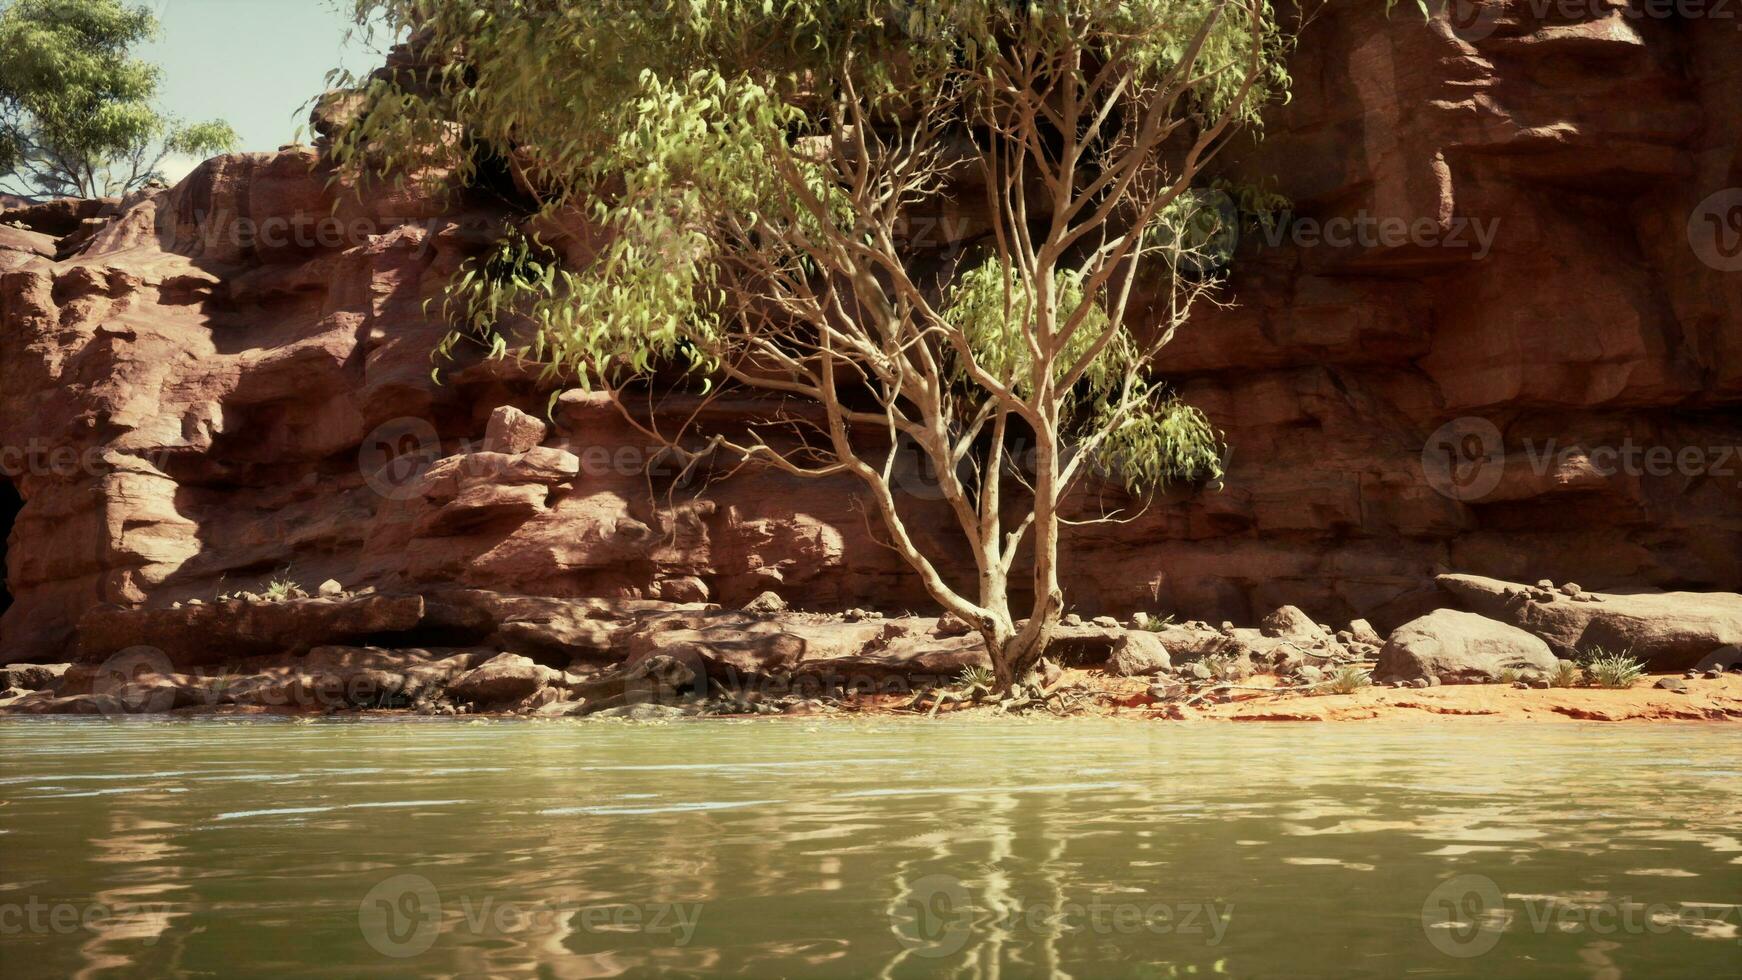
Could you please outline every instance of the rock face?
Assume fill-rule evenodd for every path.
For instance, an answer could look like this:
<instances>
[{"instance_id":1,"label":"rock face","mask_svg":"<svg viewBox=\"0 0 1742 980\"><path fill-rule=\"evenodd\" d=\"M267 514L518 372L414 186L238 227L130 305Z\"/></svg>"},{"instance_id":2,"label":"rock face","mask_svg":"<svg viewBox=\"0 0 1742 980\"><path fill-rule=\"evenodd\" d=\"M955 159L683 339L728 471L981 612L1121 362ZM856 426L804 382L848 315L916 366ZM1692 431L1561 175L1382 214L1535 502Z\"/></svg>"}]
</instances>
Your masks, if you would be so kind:
<instances>
[{"instance_id":1,"label":"rock face","mask_svg":"<svg viewBox=\"0 0 1742 980\"><path fill-rule=\"evenodd\" d=\"M1612 3L1544 20L1524 0L1497 1L1494 29L1480 37L1376 3L1332 5L1310 24L1293 63L1294 100L1269 112L1265 142L1227 153L1224 177L1277 189L1293 206L1277 243L1246 235L1234 263L1227 310L1206 308L1172 343L1162 368L1226 435L1232 451L1221 490L1179 488L1127 525L1070 529L1065 546L1071 607L1090 617L1146 610L1246 623L1287 602L1318 623L1364 617L1384 632L1447 601L1432 577L1450 568L1520 581L1573 579L1594 590L1742 588L1742 498L1718 453L1742 444L1742 274L1724 270L1725 189L1742 185L1742 36L1719 20L1628 18ZM869 535L857 487L768 473L682 474L594 394L547 391L532 373L463 353L435 386L428 357L447 331L425 308L502 217L493 200L463 198L453 211L415 191L335 198L317 147L209 160L178 186L117 201L55 202L0 213L0 469L24 504L10 524L0 642L10 660L68 660L86 612L106 605L151 611L261 585L286 568L309 588L328 579L389 594L484 588L533 596L741 605L771 589L799 609L935 610L912 575ZM948 515L917 470L900 479L918 540L956 568L971 568ZM1461 418L1488 422L1501 440L1491 462L1438 478L1442 427ZM1627 462L1627 448L1708 449L1704 462ZM766 406L724 398L707 406L717 421L753 423ZM1116 488L1092 488L1080 502L1120 505Z\"/></svg>"},{"instance_id":2,"label":"rock face","mask_svg":"<svg viewBox=\"0 0 1742 980\"><path fill-rule=\"evenodd\" d=\"M316 646L408 631L418 626L425 614L422 596L371 596L348 599L314 598L278 602L230 601L168 609L126 609L112 606L93 608L82 619L79 628L81 659L94 663L126 649L141 646L156 648L178 668L211 664L256 654L304 652Z\"/></svg>"},{"instance_id":3,"label":"rock face","mask_svg":"<svg viewBox=\"0 0 1742 980\"><path fill-rule=\"evenodd\" d=\"M1657 670L1681 670L1704 664L1713 653L1742 641L1742 596L1734 593L1583 593L1579 598L1594 597L1595 601L1575 601L1573 597L1537 590L1493 579L1464 575L1444 575L1437 580L1464 608L1518 627L1546 641L1555 652L1565 657L1598 648L1616 653L1629 652Z\"/></svg>"},{"instance_id":4,"label":"rock face","mask_svg":"<svg viewBox=\"0 0 1742 980\"><path fill-rule=\"evenodd\" d=\"M1502 680L1506 671L1528 676L1545 675L1556 667L1557 659L1542 640L1523 630L1475 614L1452 610L1439 610L1400 626L1382 649L1372 679L1382 682L1436 678L1443 683L1492 683Z\"/></svg>"}]
</instances>

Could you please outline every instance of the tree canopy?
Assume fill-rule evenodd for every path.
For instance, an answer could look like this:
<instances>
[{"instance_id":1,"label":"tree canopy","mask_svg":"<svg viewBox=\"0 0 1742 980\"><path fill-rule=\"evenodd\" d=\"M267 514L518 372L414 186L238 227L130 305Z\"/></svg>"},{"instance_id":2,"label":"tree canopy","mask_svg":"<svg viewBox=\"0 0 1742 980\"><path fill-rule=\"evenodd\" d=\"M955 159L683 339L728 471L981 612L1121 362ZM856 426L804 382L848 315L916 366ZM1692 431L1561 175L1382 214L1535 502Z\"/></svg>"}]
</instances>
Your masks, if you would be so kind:
<instances>
[{"instance_id":1,"label":"tree canopy","mask_svg":"<svg viewBox=\"0 0 1742 980\"><path fill-rule=\"evenodd\" d=\"M478 183L494 170L510 172L531 213L451 285L449 309L498 354L528 356L562 379L623 395L663 365L686 364L702 387L741 386L821 405L823 420L785 419L799 446L716 432L709 444L803 477L856 476L871 492L891 541L942 605L982 630L1006 685L1039 655L1063 605L1056 564L1062 499L1099 462L1116 464L1129 488L1144 493L1172 480L1220 475L1218 436L1204 418L1152 378L1160 350L1217 282L1209 251L1232 214L1206 204L1205 166L1241 130L1258 126L1261 106L1286 92L1286 37L1266 0L601 0L584 4L513 0L357 0L358 21L414 37L427 67L375 76L357 118L335 141L352 180L424 178L449 186ZM892 482L893 454L909 442L928 455L973 556L975 582L914 544ZM973 242L940 257L917 221L948 205L968 216ZM1008 584L1021 552L1031 569L1032 610L1019 621Z\"/></svg>"},{"instance_id":2,"label":"tree canopy","mask_svg":"<svg viewBox=\"0 0 1742 980\"><path fill-rule=\"evenodd\" d=\"M93 197L126 193L162 176L158 168L167 154L206 154L228 150L238 141L235 132L221 120L187 124L164 115L154 105L160 83L161 69L134 56L131 49L153 37L160 26L149 10L113 0L14 0L0 9L0 184L25 193Z\"/></svg>"}]
</instances>

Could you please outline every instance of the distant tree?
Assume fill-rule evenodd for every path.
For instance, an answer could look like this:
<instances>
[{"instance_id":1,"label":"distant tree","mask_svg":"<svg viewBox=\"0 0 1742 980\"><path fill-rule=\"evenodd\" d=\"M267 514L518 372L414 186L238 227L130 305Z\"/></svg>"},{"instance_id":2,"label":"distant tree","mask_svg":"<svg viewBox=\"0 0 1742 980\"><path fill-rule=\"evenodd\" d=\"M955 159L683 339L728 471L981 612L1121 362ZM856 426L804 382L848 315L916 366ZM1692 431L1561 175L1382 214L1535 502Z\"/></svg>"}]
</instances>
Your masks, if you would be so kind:
<instances>
[{"instance_id":1,"label":"distant tree","mask_svg":"<svg viewBox=\"0 0 1742 980\"><path fill-rule=\"evenodd\" d=\"M861 485L888 540L936 601L983 636L1001 688L1020 682L1046 649L1065 605L1058 555L1067 494L1093 471L1115 471L1135 496L1171 481L1219 477L1219 434L1153 376L1163 347L1217 283L1203 245L1215 240L1215 210L1200 203L1208 162L1286 86L1286 38L1267 0L600 0L569 4L515 0L357 0L359 19L415 36L435 64L367 85L363 109L335 144L354 181L397 172L479 183L486 165L512 169L540 212L521 228L588 226L586 255L562 257L536 234L513 233L450 286L451 308L500 355L516 352L608 395L650 437L675 446L679 436L648 413L665 365L685 366L709 396L737 387L769 395L774 419L747 434L713 433L707 447L801 477L843 477ZM925 454L973 567L913 534L894 467L905 445ZM977 247L938 272L924 259L926 218L951 199L984 229Z\"/></svg>"},{"instance_id":2,"label":"distant tree","mask_svg":"<svg viewBox=\"0 0 1742 980\"><path fill-rule=\"evenodd\" d=\"M159 166L168 154L209 154L229 150L239 141L236 132L222 120L187 124L159 112L153 105L160 85L160 68L132 56L131 48L154 37L160 25L150 11L114 0L17 0L0 4L0 189L32 195L93 197L124 194L162 176Z\"/></svg>"}]
</instances>

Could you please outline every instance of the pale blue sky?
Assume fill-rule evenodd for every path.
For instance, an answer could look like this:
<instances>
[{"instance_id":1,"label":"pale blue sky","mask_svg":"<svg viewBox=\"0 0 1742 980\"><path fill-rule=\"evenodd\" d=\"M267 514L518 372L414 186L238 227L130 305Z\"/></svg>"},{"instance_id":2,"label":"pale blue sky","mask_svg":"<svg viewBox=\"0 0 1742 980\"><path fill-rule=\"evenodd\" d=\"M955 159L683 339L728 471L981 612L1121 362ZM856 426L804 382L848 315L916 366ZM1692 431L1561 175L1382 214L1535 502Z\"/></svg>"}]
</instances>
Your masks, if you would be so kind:
<instances>
[{"instance_id":1,"label":"pale blue sky","mask_svg":"<svg viewBox=\"0 0 1742 980\"><path fill-rule=\"evenodd\" d=\"M346 45L351 0L141 0L163 23L159 39L138 53L163 67L161 106L166 112L192 122L222 117L238 130L244 151L270 151L292 141L308 115L304 103L324 89L324 73L341 64L359 73L380 64L385 53L365 47L359 38ZM169 160L164 170L172 183L184 176L197 160Z\"/></svg>"}]
</instances>

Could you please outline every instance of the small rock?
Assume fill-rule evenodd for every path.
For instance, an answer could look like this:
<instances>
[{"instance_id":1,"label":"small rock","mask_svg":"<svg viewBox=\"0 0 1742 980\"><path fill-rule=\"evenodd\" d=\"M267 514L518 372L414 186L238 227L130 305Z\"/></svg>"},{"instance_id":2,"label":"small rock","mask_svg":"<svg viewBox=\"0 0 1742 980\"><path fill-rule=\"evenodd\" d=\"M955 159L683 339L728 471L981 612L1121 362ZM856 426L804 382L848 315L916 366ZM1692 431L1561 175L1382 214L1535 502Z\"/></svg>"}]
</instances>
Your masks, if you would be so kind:
<instances>
[{"instance_id":1,"label":"small rock","mask_svg":"<svg viewBox=\"0 0 1742 980\"><path fill-rule=\"evenodd\" d=\"M1556 587L1552 580L1544 579L1538 581L1536 584L1536 588L1543 590L1549 590L1551 591Z\"/></svg>"},{"instance_id":2,"label":"small rock","mask_svg":"<svg viewBox=\"0 0 1742 980\"><path fill-rule=\"evenodd\" d=\"M864 609L852 608L845 611L843 615L843 619L848 622L859 622L864 620L868 617Z\"/></svg>"},{"instance_id":3,"label":"small rock","mask_svg":"<svg viewBox=\"0 0 1742 980\"><path fill-rule=\"evenodd\" d=\"M1355 642L1366 644L1377 647L1383 646L1384 640L1367 619L1355 619L1350 622L1348 631L1353 637Z\"/></svg>"},{"instance_id":4,"label":"small rock","mask_svg":"<svg viewBox=\"0 0 1742 980\"><path fill-rule=\"evenodd\" d=\"M320 584L317 590L317 595L328 598L333 598L341 596L344 591L343 587L337 580L329 579Z\"/></svg>"},{"instance_id":5,"label":"small rock","mask_svg":"<svg viewBox=\"0 0 1742 980\"><path fill-rule=\"evenodd\" d=\"M1722 667L1712 667L1707 670L1704 675L1708 679L1718 679L1722 677L1724 672Z\"/></svg>"},{"instance_id":6,"label":"small rock","mask_svg":"<svg viewBox=\"0 0 1742 980\"><path fill-rule=\"evenodd\" d=\"M1687 689L1685 680L1678 678L1671 678L1667 677L1659 680L1654 686L1655 688L1678 693L1685 693Z\"/></svg>"},{"instance_id":7,"label":"small rock","mask_svg":"<svg viewBox=\"0 0 1742 980\"><path fill-rule=\"evenodd\" d=\"M972 627L965 621L953 613L948 612L940 616L934 629L935 636L944 637L951 637L967 635L972 632Z\"/></svg>"},{"instance_id":8,"label":"small rock","mask_svg":"<svg viewBox=\"0 0 1742 980\"><path fill-rule=\"evenodd\" d=\"M1233 635L1235 631L1235 625L1230 621L1223 621L1218 628L1220 633L1224 635Z\"/></svg>"},{"instance_id":9,"label":"small rock","mask_svg":"<svg viewBox=\"0 0 1742 980\"><path fill-rule=\"evenodd\" d=\"M1420 689L1425 689L1430 686L1427 678L1415 678L1408 682L1410 687Z\"/></svg>"},{"instance_id":10,"label":"small rock","mask_svg":"<svg viewBox=\"0 0 1742 980\"><path fill-rule=\"evenodd\" d=\"M1565 583L1560 587L1560 591L1565 595L1575 597L1583 593L1582 587L1575 583Z\"/></svg>"},{"instance_id":11,"label":"small rock","mask_svg":"<svg viewBox=\"0 0 1742 980\"><path fill-rule=\"evenodd\" d=\"M204 604L202 600L196 598L197 599L188 600L187 605L190 606L201 606Z\"/></svg>"},{"instance_id":12,"label":"small rock","mask_svg":"<svg viewBox=\"0 0 1742 980\"><path fill-rule=\"evenodd\" d=\"M1188 678L1201 681L1206 681L1212 679L1213 675L1209 667L1201 661L1193 661L1183 667L1181 673Z\"/></svg>"},{"instance_id":13,"label":"small rock","mask_svg":"<svg viewBox=\"0 0 1742 980\"><path fill-rule=\"evenodd\" d=\"M1111 616L1098 616L1091 620L1091 624L1097 627L1105 629L1115 629L1119 628L1119 624L1115 618Z\"/></svg>"},{"instance_id":14,"label":"small rock","mask_svg":"<svg viewBox=\"0 0 1742 980\"><path fill-rule=\"evenodd\" d=\"M1069 613L1064 615L1060 621L1061 625L1068 627L1080 627L1084 624L1081 616L1075 613Z\"/></svg>"},{"instance_id":15,"label":"small rock","mask_svg":"<svg viewBox=\"0 0 1742 980\"><path fill-rule=\"evenodd\" d=\"M1143 628L1148 625L1150 618L1146 612L1139 611L1133 614L1131 618L1131 625L1135 628Z\"/></svg>"},{"instance_id":16,"label":"small rock","mask_svg":"<svg viewBox=\"0 0 1742 980\"><path fill-rule=\"evenodd\" d=\"M1321 683L1324 679L1324 671L1316 665L1304 664L1295 669L1295 675L1301 683L1310 685Z\"/></svg>"},{"instance_id":17,"label":"small rock","mask_svg":"<svg viewBox=\"0 0 1742 980\"><path fill-rule=\"evenodd\" d=\"M515 455L525 453L539 446L546 436L547 428L542 421L512 406L503 405L496 408L488 420L483 447L484 451Z\"/></svg>"},{"instance_id":18,"label":"small rock","mask_svg":"<svg viewBox=\"0 0 1742 980\"><path fill-rule=\"evenodd\" d=\"M1684 678L1689 679L1697 679L1700 675L1700 671L1695 668L1690 668L1684 672Z\"/></svg>"},{"instance_id":19,"label":"small rock","mask_svg":"<svg viewBox=\"0 0 1742 980\"><path fill-rule=\"evenodd\" d=\"M1168 681L1159 681L1150 685L1147 692L1151 699L1159 701L1169 701L1181 696L1185 691L1184 687L1176 682Z\"/></svg>"},{"instance_id":20,"label":"small rock","mask_svg":"<svg viewBox=\"0 0 1742 980\"><path fill-rule=\"evenodd\" d=\"M782 612L788 608L784 599L773 591L765 591L746 604L743 608L746 612L769 614Z\"/></svg>"}]
</instances>

